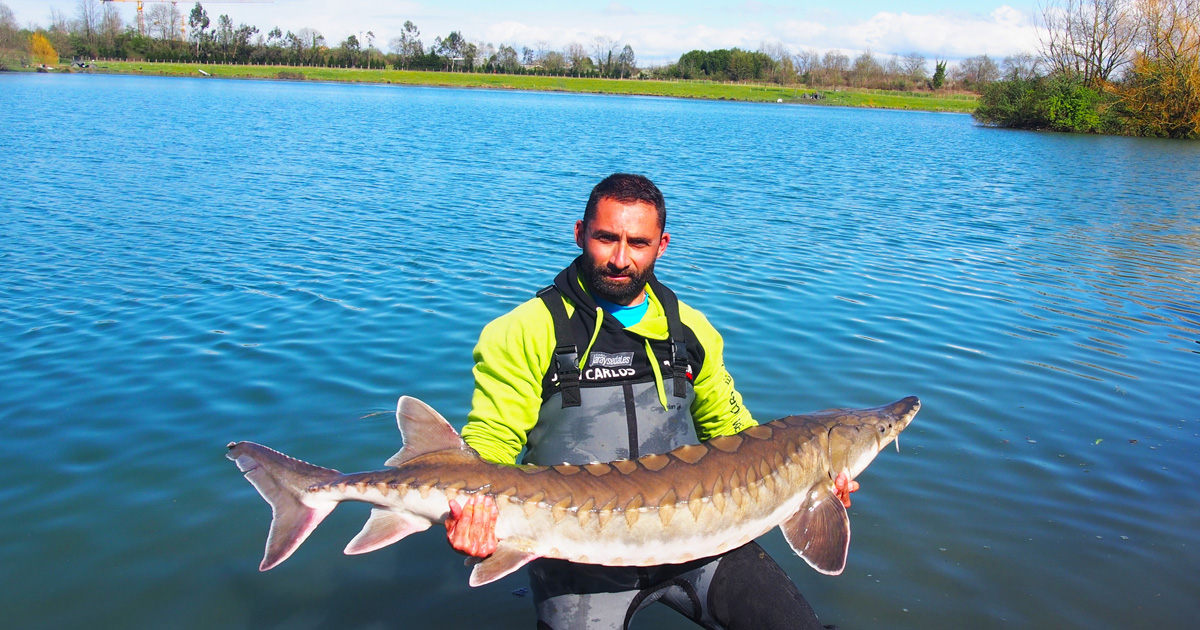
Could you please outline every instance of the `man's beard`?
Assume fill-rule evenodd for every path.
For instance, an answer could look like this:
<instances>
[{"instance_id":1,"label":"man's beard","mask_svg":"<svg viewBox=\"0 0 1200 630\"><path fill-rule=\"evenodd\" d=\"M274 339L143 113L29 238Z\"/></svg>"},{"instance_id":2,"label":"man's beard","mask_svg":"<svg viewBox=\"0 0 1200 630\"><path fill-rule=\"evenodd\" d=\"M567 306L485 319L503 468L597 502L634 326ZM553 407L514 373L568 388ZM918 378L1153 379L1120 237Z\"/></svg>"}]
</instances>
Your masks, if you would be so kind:
<instances>
[{"instance_id":1,"label":"man's beard","mask_svg":"<svg viewBox=\"0 0 1200 630\"><path fill-rule=\"evenodd\" d=\"M588 286L592 290L593 294L609 302L620 305L627 305L644 292L646 284L653 273L653 262L639 273L633 273L627 270L611 270L616 275L625 275L629 279L621 283L610 278L610 270L607 264L597 264L585 254L581 269Z\"/></svg>"}]
</instances>

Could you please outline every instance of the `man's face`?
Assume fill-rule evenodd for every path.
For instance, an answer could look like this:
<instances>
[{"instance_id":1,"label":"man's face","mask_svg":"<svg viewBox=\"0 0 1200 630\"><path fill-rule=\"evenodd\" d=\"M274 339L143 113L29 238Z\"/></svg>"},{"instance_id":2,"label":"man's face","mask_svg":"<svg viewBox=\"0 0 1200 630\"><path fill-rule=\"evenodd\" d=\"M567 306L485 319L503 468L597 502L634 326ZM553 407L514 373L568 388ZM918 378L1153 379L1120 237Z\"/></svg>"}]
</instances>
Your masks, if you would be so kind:
<instances>
[{"instance_id":1,"label":"man's face","mask_svg":"<svg viewBox=\"0 0 1200 630\"><path fill-rule=\"evenodd\" d=\"M660 229L655 205L643 202L626 203L604 197L598 202L594 219L588 225L579 220L575 226L576 242L583 251L584 258L583 273L590 289L601 298L620 305L632 305L640 303L644 297L644 289L655 262L664 253L669 241L669 235Z\"/></svg>"}]
</instances>

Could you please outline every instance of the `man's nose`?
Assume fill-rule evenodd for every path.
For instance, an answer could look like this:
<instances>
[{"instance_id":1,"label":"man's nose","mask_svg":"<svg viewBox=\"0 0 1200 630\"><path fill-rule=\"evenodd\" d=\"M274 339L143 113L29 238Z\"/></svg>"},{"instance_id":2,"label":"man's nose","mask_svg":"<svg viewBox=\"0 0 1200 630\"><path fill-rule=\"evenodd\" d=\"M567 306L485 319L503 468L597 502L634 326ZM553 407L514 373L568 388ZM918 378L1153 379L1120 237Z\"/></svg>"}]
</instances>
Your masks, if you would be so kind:
<instances>
[{"instance_id":1,"label":"man's nose","mask_svg":"<svg viewBox=\"0 0 1200 630\"><path fill-rule=\"evenodd\" d=\"M611 264L618 269L623 269L629 266L628 245L623 241L618 243L610 259Z\"/></svg>"}]
</instances>

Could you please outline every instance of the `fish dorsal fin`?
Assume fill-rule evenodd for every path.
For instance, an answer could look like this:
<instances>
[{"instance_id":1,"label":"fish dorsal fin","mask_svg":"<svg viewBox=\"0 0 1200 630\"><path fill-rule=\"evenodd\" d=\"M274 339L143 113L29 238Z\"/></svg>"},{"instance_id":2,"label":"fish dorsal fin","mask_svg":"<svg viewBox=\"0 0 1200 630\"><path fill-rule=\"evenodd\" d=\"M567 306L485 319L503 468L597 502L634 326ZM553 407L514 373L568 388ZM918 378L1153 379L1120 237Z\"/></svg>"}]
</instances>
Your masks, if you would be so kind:
<instances>
[{"instance_id":1,"label":"fish dorsal fin","mask_svg":"<svg viewBox=\"0 0 1200 630\"><path fill-rule=\"evenodd\" d=\"M843 503L835 494L832 482L827 482L813 487L798 511L779 526L785 538L793 550L817 571L827 575L840 575L845 567L850 537L849 518Z\"/></svg>"},{"instance_id":2,"label":"fish dorsal fin","mask_svg":"<svg viewBox=\"0 0 1200 630\"><path fill-rule=\"evenodd\" d=\"M396 415L404 446L384 464L390 467L397 467L409 460L426 453L452 449L463 449L468 448L453 427L436 411L420 400L407 396L402 396L398 402Z\"/></svg>"}]
</instances>

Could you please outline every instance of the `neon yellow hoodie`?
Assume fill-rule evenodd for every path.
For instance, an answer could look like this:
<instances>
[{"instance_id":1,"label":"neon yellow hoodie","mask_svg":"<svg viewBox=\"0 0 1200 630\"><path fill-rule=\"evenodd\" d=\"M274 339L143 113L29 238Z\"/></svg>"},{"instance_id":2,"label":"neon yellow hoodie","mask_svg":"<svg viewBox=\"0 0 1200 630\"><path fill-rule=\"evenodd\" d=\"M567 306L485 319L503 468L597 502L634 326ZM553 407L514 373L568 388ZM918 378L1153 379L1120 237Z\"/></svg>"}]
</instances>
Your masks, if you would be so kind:
<instances>
[{"instance_id":1,"label":"neon yellow hoodie","mask_svg":"<svg viewBox=\"0 0 1200 630\"><path fill-rule=\"evenodd\" d=\"M543 400L542 380L552 362L555 346L553 319L541 299L533 298L485 326L474 350L475 389L468 421L462 432L462 438L488 462L514 464L526 443L528 433L535 426ZM755 424L723 363L723 339L700 312L679 302L680 321L692 331L704 349L705 359L693 381L695 397L690 410L700 440L736 433ZM642 321L625 329L646 339L665 340L669 336L666 316L658 299L648 286L649 307ZM563 297L569 315L574 312L574 304ZM582 348L581 361L586 360L587 350Z\"/></svg>"}]
</instances>

